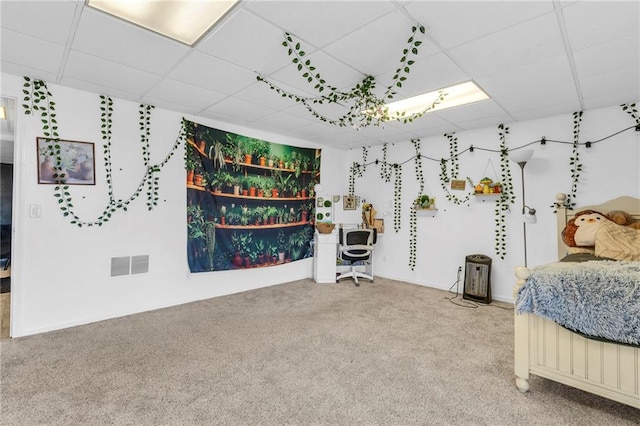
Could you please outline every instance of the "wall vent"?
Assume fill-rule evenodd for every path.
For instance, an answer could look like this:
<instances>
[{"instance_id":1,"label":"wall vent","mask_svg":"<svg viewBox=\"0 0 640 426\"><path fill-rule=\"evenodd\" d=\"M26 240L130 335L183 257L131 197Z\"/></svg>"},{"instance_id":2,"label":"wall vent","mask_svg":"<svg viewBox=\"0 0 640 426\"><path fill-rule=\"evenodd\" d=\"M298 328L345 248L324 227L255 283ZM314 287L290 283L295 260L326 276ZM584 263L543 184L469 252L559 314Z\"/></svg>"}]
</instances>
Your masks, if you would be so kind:
<instances>
[{"instance_id":1,"label":"wall vent","mask_svg":"<svg viewBox=\"0 0 640 426\"><path fill-rule=\"evenodd\" d=\"M136 274L147 273L149 270L149 255L141 255L137 256L131 256L131 274Z\"/></svg>"},{"instance_id":2,"label":"wall vent","mask_svg":"<svg viewBox=\"0 0 640 426\"><path fill-rule=\"evenodd\" d=\"M115 257L111 258L111 277L117 276L128 275L130 270L130 257Z\"/></svg>"}]
</instances>

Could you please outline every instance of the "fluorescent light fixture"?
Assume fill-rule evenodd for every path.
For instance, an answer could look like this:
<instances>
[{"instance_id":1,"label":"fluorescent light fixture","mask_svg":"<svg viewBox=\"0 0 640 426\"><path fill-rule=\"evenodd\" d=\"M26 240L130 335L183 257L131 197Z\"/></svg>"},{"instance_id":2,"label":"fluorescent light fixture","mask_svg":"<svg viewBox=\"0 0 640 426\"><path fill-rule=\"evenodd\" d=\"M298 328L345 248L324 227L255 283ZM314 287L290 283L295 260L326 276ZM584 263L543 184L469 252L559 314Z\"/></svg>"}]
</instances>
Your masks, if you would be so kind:
<instances>
[{"instance_id":1,"label":"fluorescent light fixture","mask_svg":"<svg viewBox=\"0 0 640 426\"><path fill-rule=\"evenodd\" d=\"M236 4L238 0L219 0L213 1L191 0L160 1L156 0L87 0L87 5L168 37L189 45L193 45L220 19Z\"/></svg>"},{"instance_id":2,"label":"fluorescent light fixture","mask_svg":"<svg viewBox=\"0 0 640 426\"><path fill-rule=\"evenodd\" d=\"M6 120L6 108L4 106L0 106L0 119L5 120Z\"/></svg>"},{"instance_id":3,"label":"fluorescent light fixture","mask_svg":"<svg viewBox=\"0 0 640 426\"><path fill-rule=\"evenodd\" d=\"M489 96L472 81L468 81L441 89L398 101L387 104L388 114L391 119L396 116L396 113L403 114L409 116L423 111L433 104L439 96L441 92L444 94L444 99L428 112L430 112L467 104L483 100L489 99Z\"/></svg>"}]
</instances>

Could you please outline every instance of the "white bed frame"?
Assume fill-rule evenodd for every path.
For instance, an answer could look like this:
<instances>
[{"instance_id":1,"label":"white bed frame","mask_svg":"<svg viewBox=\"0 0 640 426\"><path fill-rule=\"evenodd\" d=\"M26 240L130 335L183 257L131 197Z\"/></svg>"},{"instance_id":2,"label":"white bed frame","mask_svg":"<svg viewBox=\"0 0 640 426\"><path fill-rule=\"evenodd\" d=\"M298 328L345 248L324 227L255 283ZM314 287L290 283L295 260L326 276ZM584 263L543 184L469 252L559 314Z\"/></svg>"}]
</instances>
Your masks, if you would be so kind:
<instances>
[{"instance_id":1,"label":"white bed frame","mask_svg":"<svg viewBox=\"0 0 640 426\"><path fill-rule=\"evenodd\" d=\"M521 392L529 391L529 375L533 374L613 400L635 407L640 409L640 349L626 345L609 343L583 337L566 329L547 319L531 314L515 314L514 323L515 345L515 364L516 386ZM640 219L640 199L629 197L621 197L595 206L588 206L574 209L558 208L557 214L558 224L558 253L560 259L566 255L566 248L559 234L575 213L589 208L604 213L614 210L623 210ZM513 296L531 274L527 267L518 267L515 272L517 279ZM564 194L558 194L557 199L560 204L566 199Z\"/></svg>"}]
</instances>

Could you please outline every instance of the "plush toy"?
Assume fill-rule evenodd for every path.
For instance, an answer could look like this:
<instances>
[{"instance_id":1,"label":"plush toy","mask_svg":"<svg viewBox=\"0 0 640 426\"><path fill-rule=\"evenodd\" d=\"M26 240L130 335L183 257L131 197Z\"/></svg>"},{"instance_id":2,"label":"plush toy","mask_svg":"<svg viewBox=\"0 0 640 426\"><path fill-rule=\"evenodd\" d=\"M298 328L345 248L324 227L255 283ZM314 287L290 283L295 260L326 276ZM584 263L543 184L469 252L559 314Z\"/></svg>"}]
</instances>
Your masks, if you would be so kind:
<instances>
[{"instance_id":1,"label":"plush toy","mask_svg":"<svg viewBox=\"0 0 640 426\"><path fill-rule=\"evenodd\" d=\"M607 218L619 225L624 226L630 227L634 229L640 229L640 220L636 220L628 213L621 210L614 210L607 213Z\"/></svg>"},{"instance_id":2,"label":"plush toy","mask_svg":"<svg viewBox=\"0 0 640 426\"><path fill-rule=\"evenodd\" d=\"M591 210L585 210L575 214L574 218L568 221L561 234L563 242L569 247L586 247L593 248L595 245L595 235L602 222L610 220L605 215L599 212Z\"/></svg>"}]
</instances>

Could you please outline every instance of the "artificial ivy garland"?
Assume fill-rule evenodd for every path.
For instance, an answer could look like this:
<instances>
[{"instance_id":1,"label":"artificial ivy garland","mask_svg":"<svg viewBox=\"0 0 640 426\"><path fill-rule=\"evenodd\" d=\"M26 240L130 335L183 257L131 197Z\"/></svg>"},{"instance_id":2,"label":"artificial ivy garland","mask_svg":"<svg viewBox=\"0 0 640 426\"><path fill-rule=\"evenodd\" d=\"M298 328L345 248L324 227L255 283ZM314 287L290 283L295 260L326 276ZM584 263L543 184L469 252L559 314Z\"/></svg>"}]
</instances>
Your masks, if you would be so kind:
<instances>
[{"instance_id":1,"label":"artificial ivy garland","mask_svg":"<svg viewBox=\"0 0 640 426\"><path fill-rule=\"evenodd\" d=\"M621 106L623 111L630 115L636 122L637 125L640 125L640 117L638 114L638 110L636 109L636 105L637 104L634 103L630 104L623 104L619 106ZM636 127L636 131L640 131L640 129Z\"/></svg>"},{"instance_id":2,"label":"artificial ivy garland","mask_svg":"<svg viewBox=\"0 0 640 426\"><path fill-rule=\"evenodd\" d=\"M402 165L397 163L393 164L393 170L395 174L394 185L394 229L396 233L401 229L401 210L402 180Z\"/></svg>"},{"instance_id":3,"label":"artificial ivy garland","mask_svg":"<svg viewBox=\"0 0 640 426\"><path fill-rule=\"evenodd\" d=\"M572 154L569 160L571 177L572 181L571 187L571 191L566 200L566 206L571 207L576 206L576 199L578 183L580 175L583 169L583 166L580 162L579 139L580 128L583 112L573 112L573 143L572 145L573 149Z\"/></svg>"},{"instance_id":4,"label":"artificial ivy garland","mask_svg":"<svg viewBox=\"0 0 640 426\"><path fill-rule=\"evenodd\" d=\"M316 118L323 122L342 127L349 125L355 128L365 127L369 125L380 125L388 121L392 120L408 123L420 117L433 108L445 98L446 94L440 91L436 100L422 111L409 115L402 112L397 112L391 116L385 104L397 94L396 89L401 87L410 72L410 68L415 62L411 57L418 55L418 48L423 42L417 38L419 32L425 34L425 26L413 26L411 35L407 42L408 46L404 49L400 60L400 64L383 96L377 97L374 93L377 83L375 77L368 75L362 81L346 92L341 91L336 87L328 84L313 65L310 59L305 58L306 54L299 41L294 40L290 33L285 32L282 44L291 60L306 81L318 92L319 96L315 97L305 97L296 95L278 87L261 74L256 75L257 80L266 84L279 95L293 100L301 104ZM335 119L328 118L315 110L313 105L320 105L333 103L343 105L351 104L347 112L342 116Z\"/></svg>"},{"instance_id":5,"label":"artificial ivy garland","mask_svg":"<svg viewBox=\"0 0 640 426\"><path fill-rule=\"evenodd\" d=\"M380 172L381 178L385 181L383 182L389 183L391 178L392 171L391 167L387 161L387 158L388 144L384 143L382 148L383 158L380 167Z\"/></svg>"},{"instance_id":6,"label":"artificial ivy garland","mask_svg":"<svg viewBox=\"0 0 640 426\"><path fill-rule=\"evenodd\" d=\"M459 171L459 164L458 155L459 157L457 138L454 133L446 134L443 135L449 140L449 148L450 156L449 161L451 162L450 177L447 168L447 160L443 158L440 161L441 170L439 175L442 189L444 190L447 199L457 205L465 204L468 205L471 196L471 192L467 192L466 196L462 199L452 194L449 190L448 185L450 184L451 180L458 179ZM471 184L471 191L473 191L473 184ZM467 177L467 181L470 182L470 178Z\"/></svg>"},{"instance_id":7,"label":"artificial ivy garland","mask_svg":"<svg viewBox=\"0 0 640 426\"><path fill-rule=\"evenodd\" d=\"M106 179L108 185L109 203L95 221L83 221L74 211L73 201L68 186L62 184L65 177L61 167L62 162L59 142L60 138L56 119L55 104L45 82L41 80L33 80L25 75L23 89L23 107L25 114L34 115L39 111L42 124L43 133L47 139L46 151L54 160L54 167L57 183L54 188L54 195L58 200L59 207L65 217L70 216L70 223L82 227L103 226L119 208L127 211L127 206L140 195L144 187L147 186L147 204L149 211L158 203L158 177L153 174L159 172L174 154L180 144L185 141L186 133L183 122L179 136L168 154L159 164L153 165L149 163L149 151L148 142L150 122L150 112L152 107L141 105L140 123L141 137L143 144L143 156L147 170L136 190L127 200L115 199L112 182L111 143L111 135L113 104L111 98L101 95L101 130L102 138L105 142L103 149L105 165Z\"/></svg>"},{"instance_id":8,"label":"artificial ivy garland","mask_svg":"<svg viewBox=\"0 0 640 426\"><path fill-rule=\"evenodd\" d=\"M505 225L506 212L510 209L509 205L515 203L515 197L513 193L513 185L508 155L508 149L506 141L506 135L509 134L509 128L503 124L498 125L499 132L500 144L500 162L502 185L500 196L496 203L495 210L496 215L495 222L495 253L503 260L507 254L506 233L506 223Z\"/></svg>"},{"instance_id":9,"label":"artificial ivy garland","mask_svg":"<svg viewBox=\"0 0 640 426\"><path fill-rule=\"evenodd\" d=\"M410 247L409 266L412 271L415 270L417 251L417 212L414 206L410 210ZM422 164L422 159L420 151L420 139L412 139L411 141L414 147L416 154L414 158L415 172L419 185L418 197L422 195L424 190L425 182Z\"/></svg>"}]
</instances>

